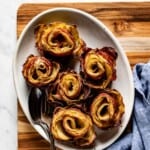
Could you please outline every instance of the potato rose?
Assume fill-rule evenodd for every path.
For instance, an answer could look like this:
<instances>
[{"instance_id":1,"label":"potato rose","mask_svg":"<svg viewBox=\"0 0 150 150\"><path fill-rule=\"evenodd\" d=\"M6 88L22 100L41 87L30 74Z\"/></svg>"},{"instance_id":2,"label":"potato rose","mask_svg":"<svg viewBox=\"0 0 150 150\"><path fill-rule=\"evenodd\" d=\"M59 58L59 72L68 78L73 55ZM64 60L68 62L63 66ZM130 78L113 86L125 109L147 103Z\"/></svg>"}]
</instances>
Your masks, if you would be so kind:
<instances>
[{"instance_id":1,"label":"potato rose","mask_svg":"<svg viewBox=\"0 0 150 150\"><path fill-rule=\"evenodd\" d=\"M60 73L58 78L56 82L55 81L55 85L51 86L50 85L49 96L49 100L51 101L55 101L57 100L65 102L68 104L76 103L80 102L84 100L86 100L90 93L90 89L86 86L83 85L83 82L80 76L74 71L68 71Z\"/></svg>"},{"instance_id":2,"label":"potato rose","mask_svg":"<svg viewBox=\"0 0 150 150\"><path fill-rule=\"evenodd\" d=\"M79 37L79 34L75 25L70 25L63 22L52 22L54 23L46 24L41 24L36 27L35 30L36 46L41 54L49 54L56 57L61 57L71 55L71 54L80 55L80 54L85 46L85 44L83 40Z\"/></svg>"},{"instance_id":3,"label":"potato rose","mask_svg":"<svg viewBox=\"0 0 150 150\"><path fill-rule=\"evenodd\" d=\"M119 125L121 121L122 116L124 113L125 109L122 97L120 93L116 90L112 89L108 89L110 90L105 90L100 93L97 97L95 97L91 105L90 112L91 116L93 121L96 126L102 129L106 129L111 127Z\"/></svg>"},{"instance_id":4,"label":"potato rose","mask_svg":"<svg viewBox=\"0 0 150 150\"><path fill-rule=\"evenodd\" d=\"M54 114L52 119L51 126L51 131L53 135L54 138L61 141L71 142L77 146L87 146L91 145L94 141L96 136L93 128L92 120L91 120L90 116L84 113L79 109L77 108L59 108Z\"/></svg>"},{"instance_id":5,"label":"potato rose","mask_svg":"<svg viewBox=\"0 0 150 150\"><path fill-rule=\"evenodd\" d=\"M81 60L81 74L84 80L85 84L91 87L91 88L98 89L103 89L107 87L108 87L111 82L112 81L116 79L116 72L115 68L116 64L117 54L113 48L109 47L105 47L101 49L89 49L82 55Z\"/></svg>"},{"instance_id":6,"label":"potato rose","mask_svg":"<svg viewBox=\"0 0 150 150\"><path fill-rule=\"evenodd\" d=\"M56 78L60 69L60 65L58 63L51 61L50 61L44 57L38 56L30 55L27 59L23 66L23 70L22 71L23 75L27 82L28 83L33 86L38 87L45 86L53 82Z\"/></svg>"}]
</instances>

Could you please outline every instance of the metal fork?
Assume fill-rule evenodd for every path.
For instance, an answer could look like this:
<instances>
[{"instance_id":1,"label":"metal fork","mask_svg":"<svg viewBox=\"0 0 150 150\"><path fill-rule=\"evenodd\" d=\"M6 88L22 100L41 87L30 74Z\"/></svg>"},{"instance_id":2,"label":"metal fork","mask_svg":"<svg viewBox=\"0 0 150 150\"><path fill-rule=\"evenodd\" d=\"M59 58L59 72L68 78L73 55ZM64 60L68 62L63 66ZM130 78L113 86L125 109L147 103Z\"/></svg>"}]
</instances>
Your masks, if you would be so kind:
<instances>
[{"instance_id":1,"label":"metal fork","mask_svg":"<svg viewBox=\"0 0 150 150\"><path fill-rule=\"evenodd\" d=\"M49 139L50 141L50 149L52 150L56 150L55 143L54 144L54 139L50 131L49 127L45 121L43 120L42 119L42 112L44 107L43 105L47 99L47 95L45 90L42 90L38 88L36 88L32 87L30 92L28 101L29 109L29 110L33 123L37 125L41 126L41 128L42 128Z\"/></svg>"}]
</instances>

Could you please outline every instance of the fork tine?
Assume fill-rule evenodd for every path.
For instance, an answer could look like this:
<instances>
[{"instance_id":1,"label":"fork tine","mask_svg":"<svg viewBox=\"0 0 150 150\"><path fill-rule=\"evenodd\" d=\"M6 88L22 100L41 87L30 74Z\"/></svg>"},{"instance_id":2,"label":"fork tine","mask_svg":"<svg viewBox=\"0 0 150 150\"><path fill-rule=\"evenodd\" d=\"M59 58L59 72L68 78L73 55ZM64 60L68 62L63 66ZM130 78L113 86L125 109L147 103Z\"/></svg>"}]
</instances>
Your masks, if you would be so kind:
<instances>
[{"instance_id":1,"label":"fork tine","mask_svg":"<svg viewBox=\"0 0 150 150\"><path fill-rule=\"evenodd\" d=\"M41 109L43 110L41 110L43 115L45 115L47 117L52 117L53 115L54 109L55 111L56 106L64 107L65 105L65 104L59 101L52 102L48 100L48 90L46 89L42 89L42 93L41 98L42 104Z\"/></svg>"},{"instance_id":2,"label":"fork tine","mask_svg":"<svg viewBox=\"0 0 150 150\"><path fill-rule=\"evenodd\" d=\"M52 106L49 104L48 99L48 92L46 88L44 91L43 89L43 95L44 93L42 100L42 106L43 104L42 109L42 113L46 116L51 117L52 112L51 114L52 110Z\"/></svg>"},{"instance_id":3,"label":"fork tine","mask_svg":"<svg viewBox=\"0 0 150 150\"><path fill-rule=\"evenodd\" d=\"M46 103L47 97L46 90L45 89L41 89L42 93L41 98L40 96L41 102L41 113L44 115L46 115L46 113L47 107L46 109L47 105Z\"/></svg>"},{"instance_id":4,"label":"fork tine","mask_svg":"<svg viewBox=\"0 0 150 150\"><path fill-rule=\"evenodd\" d=\"M42 104L41 109L43 110L41 110L43 115L50 117L51 115L50 116L51 112L51 108L52 109L50 104L48 102L48 93L47 89L42 89L42 93L43 93L41 98Z\"/></svg>"}]
</instances>

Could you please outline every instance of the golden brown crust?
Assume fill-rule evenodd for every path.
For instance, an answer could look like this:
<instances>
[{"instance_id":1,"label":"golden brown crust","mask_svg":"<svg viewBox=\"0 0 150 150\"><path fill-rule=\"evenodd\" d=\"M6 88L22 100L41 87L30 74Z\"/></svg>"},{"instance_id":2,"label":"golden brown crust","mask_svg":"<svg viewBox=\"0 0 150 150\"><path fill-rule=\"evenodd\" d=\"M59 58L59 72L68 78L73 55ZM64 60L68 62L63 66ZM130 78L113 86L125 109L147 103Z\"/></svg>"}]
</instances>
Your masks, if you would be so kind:
<instances>
[{"instance_id":1,"label":"golden brown crust","mask_svg":"<svg viewBox=\"0 0 150 150\"><path fill-rule=\"evenodd\" d=\"M117 54L113 48L109 47L105 47L101 49L89 49L82 55L81 62L81 75L83 76L85 84L91 87L91 88L98 89L103 89L107 87L113 81L111 80L115 80L116 76L116 70L115 70Z\"/></svg>"},{"instance_id":2,"label":"golden brown crust","mask_svg":"<svg viewBox=\"0 0 150 150\"><path fill-rule=\"evenodd\" d=\"M36 45L40 53L43 54L46 52L56 57L61 57L71 55L71 54L80 55L85 46L85 44L83 40L79 37L79 34L77 30L75 25L70 25L63 22L52 22L54 23L46 24L41 24L36 27L35 30Z\"/></svg>"},{"instance_id":3,"label":"golden brown crust","mask_svg":"<svg viewBox=\"0 0 150 150\"><path fill-rule=\"evenodd\" d=\"M106 129L115 126L119 125L123 114L124 114L125 108L121 94L120 95L119 91L112 89L102 91L93 101L91 105L90 113L93 121L97 127L101 128L102 129Z\"/></svg>"},{"instance_id":4,"label":"golden brown crust","mask_svg":"<svg viewBox=\"0 0 150 150\"><path fill-rule=\"evenodd\" d=\"M22 72L24 77L29 84L36 87L40 87L48 85L48 84L53 82L56 78L60 69L60 65L58 63L50 61L44 57L40 56L38 56L30 55L27 59L23 66L23 68Z\"/></svg>"},{"instance_id":5,"label":"golden brown crust","mask_svg":"<svg viewBox=\"0 0 150 150\"><path fill-rule=\"evenodd\" d=\"M95 139L95 133L93 127L92 121L90 117L86 114L82 112L81 111L80 109L76 108L59 108L55 113L53 116L51 124L51 131L55 139L62 141L66 141L68 142L70 141L74 143L78 146L87 146L92 144ZM79 141L81 142L76 142ZM83 140L84 139L86 140Z\"/></svg>"},{"instance_id":6,"label":"golden brown crust","mask_svg":"<svg viewBox=\"0 0 150 150\"><path fill-rule=\"evenodd\" d=\"M77 103L87 99L87 98L90 93L90 89L87 87L83 85L83 82L80 76L74 71L68 71L60 73L58 78L55 84L56 85L51 86L49 92L49 100L51 101L55 101L57 100L66 102L68 104Z\"/></svg>"}]
</instances>

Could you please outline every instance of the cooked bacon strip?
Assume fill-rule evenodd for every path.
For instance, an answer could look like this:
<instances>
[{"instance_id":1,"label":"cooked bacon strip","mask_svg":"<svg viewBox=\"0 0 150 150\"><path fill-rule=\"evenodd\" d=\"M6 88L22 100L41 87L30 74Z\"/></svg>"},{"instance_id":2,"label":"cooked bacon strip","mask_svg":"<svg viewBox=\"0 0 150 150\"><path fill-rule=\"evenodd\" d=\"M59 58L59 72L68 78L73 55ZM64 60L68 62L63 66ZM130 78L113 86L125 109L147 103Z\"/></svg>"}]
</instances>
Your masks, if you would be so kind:
<instances>
[{"instance_id":1,"label":"cooked bacon strip","mask_svg":"<svg viewBox=\"0 0 150 150\"><path fill-rule=\"evenodd\" d=\"M52 55L52 56L59 57L67 56L72 54L79 55L83 50L85 46L85 44L83 40L79 37L79 34L75 25L70 25L63 22L52 22L54 23L46 24L39 24L35 29L35 31L36 45L39 50L40 53L43 54L48 53Z\"/></svg>"},{"instance_id":2,"label":"cooked bacon strip","mask_svg":"<svg viewBox=\"0 0 150 150\"><path fill-rule=\"evenodd\" d=\"M60 65L58 63L51 61L50 61L44 57L38 56L30 55L27 59L23 66L23 68L22 72L24 77L29 84L36 87L40 87L45 86L53 82L56 78L60 69Z\"/></svg>"},{"instance_id":3,"label":"cooked bacon strip","mask_svg":"<svg viewBox=\"0 0 150 150\"><path fill-rule=\"evenodd\" d=\"M81 62L81 74L83 77L85 84L91 87L91 88L98 89L103 89L107 87L111 82L112 81L116 79L116 72L115 68L116 64L117 54L113 48L109 47L105 47L101 49L89 49L82 55Z\"/></svg>"},{"instance_id":4,"label":"cooked bacon strip","mask_svg":"<svg viewBox=\"0 0 150 150\"><path fill-rule=\"evenodd\" d=\"M111 127L119 125L121 121L122 115L124 114L125 108L121 94L120 95L119 91L112 89L108 89L110 90L105 90L98 95L93 101L91 105L91 107L90 111L92 119L95 124L98 127L102 129L106 129Z\"/></svg>"},{"instance_id":5,"label":"cooked bacon strip","mask_svg":"<svg viewBox=\"0 0 150 150\"><path fill-rule=\"evenodd\" d=\"M90 89L86 86L83 85L83 82L80 76L74 71L68 71L60 73L58 78L55 84L56 85L51 86L49 92L49 100L51 101L55 101L57 100L65 102L68 104L76 103L80 102L84 100L86 100L90 93Z\"/></svg>"}]
</instances>

